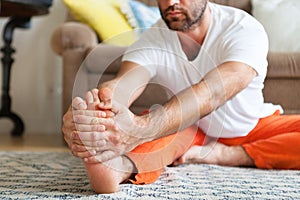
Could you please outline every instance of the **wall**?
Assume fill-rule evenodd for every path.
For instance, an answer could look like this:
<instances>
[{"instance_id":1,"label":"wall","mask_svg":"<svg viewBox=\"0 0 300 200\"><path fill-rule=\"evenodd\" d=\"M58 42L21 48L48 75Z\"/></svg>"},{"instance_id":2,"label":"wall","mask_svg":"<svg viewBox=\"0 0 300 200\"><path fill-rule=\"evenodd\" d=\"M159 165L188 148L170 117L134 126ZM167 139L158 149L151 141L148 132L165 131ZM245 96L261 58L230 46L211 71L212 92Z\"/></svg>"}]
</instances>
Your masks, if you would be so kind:
<instances>
[{"instance_id":1,"label":"wall","mask_svg":"<svg viewBox=\"0 0 300 200\"><path fill-rule=\"evenodd\" d=\"M51 134L60 133L61 129L61 105L62 77L61 58L52 52L50 45L50 40L51 34L58 25L64 21L66 13L66 9L60 0L53 0L53 4L48 15L33 17L31 21L31 29L15 29L14 35L13 46L17 52L13 56L15 60L12 67L11 74L11 83L10 94L12 98L12 110L21 116L25 124L25 134ZM4 118L0 118L0 135L9 134L13 126L12 122ZM0 18L0 25L1 35L4 26L8 19L6 18ZM2 89L2 66L0 72L0 86ZM2 48L3 42L1 37L0 45Z\"/></svg>"}]
</instances>

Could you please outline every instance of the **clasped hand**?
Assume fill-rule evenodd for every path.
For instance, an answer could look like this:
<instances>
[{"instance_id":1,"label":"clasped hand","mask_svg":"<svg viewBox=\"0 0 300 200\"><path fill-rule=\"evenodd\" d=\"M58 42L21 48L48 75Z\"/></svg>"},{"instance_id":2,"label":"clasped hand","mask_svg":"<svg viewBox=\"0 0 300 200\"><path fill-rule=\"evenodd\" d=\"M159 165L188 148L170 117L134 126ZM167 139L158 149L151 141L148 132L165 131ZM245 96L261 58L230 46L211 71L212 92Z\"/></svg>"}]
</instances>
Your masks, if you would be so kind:
<instances>
[{"instance_id":1,"label":"clasped hand","mask_svg":"<svg viewBox=\"0 0 300 200\"><path fill-rule=\"evenodd\" d=\"M144 138L138 136L143 128L138 125L138 116L134 115L128 108L118 103L111 100L111 98L102 98L105 100L101 102L98 96L99 90L94 88L93 90L86 93L85 100L79 97L74 98L71 106L63 118L63 125L62 130L64 134L64 138L74 155L81 158L86 162L91 163L103 162L127 153L133 149L138 145L144 142Z\"/></svg>"}]
</instances>

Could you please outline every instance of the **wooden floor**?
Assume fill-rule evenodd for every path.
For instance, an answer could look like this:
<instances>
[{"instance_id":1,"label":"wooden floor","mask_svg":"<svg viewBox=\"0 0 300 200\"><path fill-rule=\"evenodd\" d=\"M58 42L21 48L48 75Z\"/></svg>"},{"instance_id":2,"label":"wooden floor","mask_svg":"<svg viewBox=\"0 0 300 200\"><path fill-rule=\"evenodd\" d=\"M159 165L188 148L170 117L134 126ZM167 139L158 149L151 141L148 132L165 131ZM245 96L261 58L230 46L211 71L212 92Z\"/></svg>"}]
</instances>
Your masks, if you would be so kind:
<instances>
[{"instance_id":1,"label":"wooden floor","mask_svg":"<svg viewBox=\"0 0 300 200\"><path fill-rule=\"evenodd\" d=\"M0 150L3 151L7 150L8 151L68 151L68 149L64 142L63 138L61 134L25 134L21 137L14 137L8 134L0 134Z\"/></svg>"}]
</instances>

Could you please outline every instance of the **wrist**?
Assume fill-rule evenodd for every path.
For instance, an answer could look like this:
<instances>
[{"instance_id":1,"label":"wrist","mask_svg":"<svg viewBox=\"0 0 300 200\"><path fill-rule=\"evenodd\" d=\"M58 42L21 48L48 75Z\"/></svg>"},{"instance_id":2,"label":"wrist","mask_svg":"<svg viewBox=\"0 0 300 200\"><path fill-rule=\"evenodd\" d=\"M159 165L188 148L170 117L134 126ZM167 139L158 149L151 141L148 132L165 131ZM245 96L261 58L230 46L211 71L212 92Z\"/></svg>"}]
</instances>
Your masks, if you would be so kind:
<instances>
[{"instance_id":1,"label":"wrist","mask_svg":"<svg viewBox=\"0 0 300 200\"><path fill-rule=\"evenodd\" d=\"M141 127L140 133L139 133L145 142L151 141L159 138L163 136L165 124L167 123L165 110L160 106L158 108L157 106L153 106L150 111L142 115L138 116L136 118L138 126Z\"/></svg>"},{"instance_id":2,"label":"wrist","mask_svg":"<svg viewBox=\"0 0 300 200\"><path fill-rule=\"evenodd\" d=\"M143 143L151 141L155 139L153 136L153 131L151 131L152 127L151 126L150 116L149 113L145 113L147 114L139 115L135 115L135 123L138 128L135 130L137 130L136 135L139 137L141 142Z\"/></svg>"}]
</instances>

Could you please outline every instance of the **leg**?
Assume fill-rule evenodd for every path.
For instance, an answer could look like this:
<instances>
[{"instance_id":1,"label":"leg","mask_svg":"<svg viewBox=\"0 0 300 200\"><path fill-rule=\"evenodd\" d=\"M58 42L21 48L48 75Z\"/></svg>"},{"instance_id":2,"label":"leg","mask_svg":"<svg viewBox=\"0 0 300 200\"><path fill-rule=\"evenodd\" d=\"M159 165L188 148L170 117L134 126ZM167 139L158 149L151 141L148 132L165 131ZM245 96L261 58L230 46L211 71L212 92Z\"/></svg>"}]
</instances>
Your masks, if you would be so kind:
<instances>
[{"instance_id":1,"label":"leg","mask_svg":"<svg viewBox=\"0 0 300 200\"><path fill-rule=\"evenodd\" d=\"M127 155L135 164L137 171L135 172L136 174L132 180L129 180L135 184L148 184L156 181L162 172L164 167L171 164L192 146L196 143L198 144L202 143L205 139L205 135L200 133L198 127L193 126L188 128L183 131L144 144L139 146Z\"/></svg>"},{"instance_id":2,"label":"leg","mask_svg":"<svg viewBox=\"0 0 300 200\"><path fill-rule=\"evenodd\" d=\"M175 164L190 163L201 163L216 164L234 166L255 166L260 168L291 169L300 169L300 115L284 115L280 116L279 113L275 113L274 115L261 119L257 125L246 137L242 137L229 139L219 139L218 142L212 142L207 145L202 147L198 146L194 146L181 157ZM206 152L205 156L202 152Z\"/></svg>"},{"instance_id":3,"label":"leg","mask_svg":"<svg viewBox=\"0 0 300 200\"><path fill-rule=\"evenodd\" d=\"M197 134L197 127L194 126L176 134L140 145L127 155L119 157L104 163L90 164L84 163L89 177L92 188L98 193L109 193L116 192L120 184L129 180L130 181L135 184L148 184L156 181L162 172L163 168L171 163L185 152L190 146L196 142L203 141L205 136ZM136 175L133 178L132 175Z\"/></svg>"},{"instance_id":4,"label":"leg","mask_svg":"<svg viewBox=\"0 0 300 200\"><path fill-rule=\"evenodd\" d=\"M118 157L103 163L90 163L82 162L85 166L90 182L92 189L97 193L112 193L117 191L119 184L129 179L130 175L135 171L135 167L131 160L125 156ZM87 92L85 98L87 105L87 110L95 110L97 106L100 102L98 98L98 90L94 90Z\"/></svg>"},{"instance_id":5,"label":"leg","mask_svg":"<svg viewBox=\"0 0 300 200\"><path fill-rule=\"evenodd\" d=\"M247 153L252 157L255 162L256 166L260 168L271 169L300 169L300 115L275 115L261 120L259 124L249 135L252 139L250 140L256 139L255 141L243 144L243 146Z\"/></svg>"},{"instance_id":6,"label":"leg","mask_svg":"<svg viewBox=\"0 0 300 200\"><path fill-rule=\"evenodd\" d=\"M211 164L227 166L249 166L247 167L255 166L253 159L246 152L243 147L239 146L228 146L221 143L214 141L216 142L211 142L204 146L196 145L192 146L184 155L174 162L174 165L178 165L186 163Z\"/></svg>"}]
</instances>

